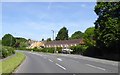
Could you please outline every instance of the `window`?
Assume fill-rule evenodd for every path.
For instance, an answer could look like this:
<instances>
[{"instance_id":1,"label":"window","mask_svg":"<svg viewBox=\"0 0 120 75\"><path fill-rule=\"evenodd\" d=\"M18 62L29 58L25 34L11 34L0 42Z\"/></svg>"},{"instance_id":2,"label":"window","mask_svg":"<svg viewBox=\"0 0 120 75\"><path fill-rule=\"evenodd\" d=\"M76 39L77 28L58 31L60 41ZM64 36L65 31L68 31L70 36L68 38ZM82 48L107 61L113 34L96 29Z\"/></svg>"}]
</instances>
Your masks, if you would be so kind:
<instances>
[{"instance_id":1,"label":"window","mask_svg":"<svg viewBox=\"0 0 120 75\"><path fill-rule=\"evenodd\" d=\"M75 45L76 47L76 44Z\"/></svg>"},{"instance_id":2,"label":"window","mask_svg":"<svg viewBox=\"0 0 120 75\"><path fill-rule=\"evenodd\" d=\"M62 47L63 47L62 43L61 46Z\"/></svg>"}]
</instances>

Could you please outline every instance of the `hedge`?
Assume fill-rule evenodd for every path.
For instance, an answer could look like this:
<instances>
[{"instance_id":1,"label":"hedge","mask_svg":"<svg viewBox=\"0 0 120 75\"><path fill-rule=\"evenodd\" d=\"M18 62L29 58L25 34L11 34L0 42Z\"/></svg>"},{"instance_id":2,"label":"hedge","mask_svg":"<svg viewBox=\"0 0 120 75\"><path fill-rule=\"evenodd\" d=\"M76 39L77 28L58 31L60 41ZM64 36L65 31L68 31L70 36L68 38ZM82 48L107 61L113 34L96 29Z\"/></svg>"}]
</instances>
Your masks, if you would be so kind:
<instances>
[{"instance_id":1,"label":"hedge","mask_svg":"<svg viewBox=\"0 0 120 75\"><path fill-rule=\"evenodd\" d=\"M72 46L69 48L73 50L72 54L82 54L83 55L86 51L88 47L89 46L82 45L78 45L76 46Z\"/></svg>"},{"instance_id":2,"label":"hedge","mask_svg":"<svg viewBox=\"0 0 120 75\"><path fill-rule=\"evenodd\" d=\"M0 53L2 53L2 55L1 58L6 58L7 56L10 56L10 55L15 54L15 51L14 48L11 47L7 47L7 46L2 46L2 48L0 49ZM1 50L2 49L2 50Z\"/></svg>"},{"instance_id":3,"label":"hedge","mask_svg":"<svg viewBox=\"0 0 120 75\"><path fill-rule=\"evenodd\" d=\"M32 49L22 48L17 48L20 50L25 50L38 52L45 52L54 53L55 49L55 47L47 48L38 48L36 47ZM62 47L56 47L56 52L57 50L59 54L60 53L62 52Z\"/></svg>"}]
</instances>

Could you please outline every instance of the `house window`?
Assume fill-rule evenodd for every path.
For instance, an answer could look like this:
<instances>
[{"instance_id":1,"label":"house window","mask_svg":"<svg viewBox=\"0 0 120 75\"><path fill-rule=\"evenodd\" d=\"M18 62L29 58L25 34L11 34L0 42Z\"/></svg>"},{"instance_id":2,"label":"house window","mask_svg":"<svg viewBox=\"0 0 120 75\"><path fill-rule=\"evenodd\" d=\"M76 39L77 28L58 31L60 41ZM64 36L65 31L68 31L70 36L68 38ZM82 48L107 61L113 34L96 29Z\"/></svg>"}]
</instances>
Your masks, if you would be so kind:
<instances>
[{"instance_id":1,"label":"house window","mask_svg":"<svg viewBox=\"0 0 120 75\"><path fill-rule=\"evenodd\" d=\"M68 44L66 44L65 47L68 47Z\"/></svg>"},{"instance_id":2,"label":"house window","mask_svg":"<svg viewBox=\"0 0 120 75\"><path fill-rule=\"evenodd\" d=\"M75 46L77 46L76 43Z\"/></svg>"},{"instance_id":3,"label":"house window","mask_svg":"<svg viewBox=\"0 0 120 75\"><path fill-rule=\"evenodd\" d=\"M60 47L59 44L58 47Z\"/></svg>"},{"instance_id":4,"label":"house window","mask_svg":"<svg viewBox=\"0 0 120 75\"><path fill-rule=\"evenodd\" d=\"M62 43L61 46L62 47L63 47Z\"/></svg>"}]
</instances>

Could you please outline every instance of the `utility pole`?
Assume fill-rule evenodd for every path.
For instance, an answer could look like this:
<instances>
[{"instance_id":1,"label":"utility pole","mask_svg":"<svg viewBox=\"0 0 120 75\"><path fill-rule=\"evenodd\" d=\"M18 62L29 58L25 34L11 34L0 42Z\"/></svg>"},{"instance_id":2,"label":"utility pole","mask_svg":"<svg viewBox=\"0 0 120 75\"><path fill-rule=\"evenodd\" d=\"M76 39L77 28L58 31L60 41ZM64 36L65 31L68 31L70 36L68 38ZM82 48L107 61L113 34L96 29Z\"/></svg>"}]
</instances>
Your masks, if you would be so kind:
<instances>
[{"instance_id":1,"label":"utility pole","mask_svg":"<svg viewBox=\"0 0 120 75\"><path fill-rule=\"evenodd\" d=\"M53 32L53 42L54 40L54 30L50 30Z\"/></svg>"},{"instance_id":2,"label":"utility pole","mask_svg":"<svg viewBox=\"0 0 120 75\"><path fill-rule=\"evenodd\" d=\"M54 35L55 31L54 30L50 30L53 32L53 42L54 40ZM56 47L55 45L54 53L56 53Z\"/></svg>"}]
</instances>

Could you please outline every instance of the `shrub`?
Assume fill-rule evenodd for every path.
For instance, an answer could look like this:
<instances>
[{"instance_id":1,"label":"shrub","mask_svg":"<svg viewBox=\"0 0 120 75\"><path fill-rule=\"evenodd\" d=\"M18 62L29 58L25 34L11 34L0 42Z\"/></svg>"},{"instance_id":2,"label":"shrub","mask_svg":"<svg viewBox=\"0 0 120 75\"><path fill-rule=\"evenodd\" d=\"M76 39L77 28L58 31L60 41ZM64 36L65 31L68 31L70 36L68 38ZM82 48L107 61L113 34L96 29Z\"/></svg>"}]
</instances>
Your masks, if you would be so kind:
<instances>
[{"instance_id":1,"label":"shrub","mask_svg":"<svg viewBox=\"0 0 120 75\"><path fill-rule=\"evenodd\" d=\"M42 51L40 50L42 49L39 49L36 47L32 49L31 50L38 52ZM29 50L31 49L27 49Z\"/></svg>"},{"instance_id":2,"label":"shrub","mask_svg":"<svg viewBox=\"0 0 120 75\"><path fill-rule=\"evenodd\" d=\"M2 46L2 57L4 58L13 54L15 54L14 48L5 46Z\"/></svg>"},{"instance_id":3,"label":"shrub","mask_svg":"<svg viewBox=\"0 0 120 75\"><path fill-rule=\"evenodd\" d=\"M32 49L22 48L17 48L20 50L26 50L31 51L32 50L36 52L45 52L54 53L55 49L55 47L47 48L38 48L36 47ZM62 52L62 47L56 47L56 52L57 50L59 54L60 53Z\"/></svg>"},{"instance_id":4,"label":"shrub","mask_svg":"<svg viewBox=\"0 0 120 75\"><path fill-rule=\"evenodd\" d=\"M84 55L89 56L93 56L91 57L98 55L101 53L102 52L98 52L99 50L94 47L96 46L89 46L86 50L86 52L84 52ZM99 53L99 54L98 54L98 53Z\"/></svg>"},{"instance_id":5,"label":"shrub","mask_svg":"<svg viewBox=\"0 0 120 75\"><path fill-rule=\"evenodd\" d=\"M62 47L56 47L56 49L58 52L59 53L63 52L62 51Z\"/></svg>"},{"instance_id":6,"label":"shrub","mask_svg":"<svg viewBox=\"0 0 120 75\"><path fill-rule=\"evenodd\" d=\"M49 48L45 48L41 51L45 52L54 53L55 48L53 47Z\"/></svg>"},{"instance_id":7,"label":"shrub","mask_svg":"<svg viewBox=\"0 0 120 75\"><path fill-rule=\"evenodd\" d=\"M84 53L86 50L88 46L82 45L78 45L76 46L72 46L69 48L73 50L72 54L84 54Z\"/></svg>"}]
</instances>

